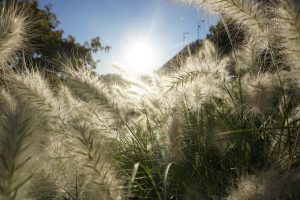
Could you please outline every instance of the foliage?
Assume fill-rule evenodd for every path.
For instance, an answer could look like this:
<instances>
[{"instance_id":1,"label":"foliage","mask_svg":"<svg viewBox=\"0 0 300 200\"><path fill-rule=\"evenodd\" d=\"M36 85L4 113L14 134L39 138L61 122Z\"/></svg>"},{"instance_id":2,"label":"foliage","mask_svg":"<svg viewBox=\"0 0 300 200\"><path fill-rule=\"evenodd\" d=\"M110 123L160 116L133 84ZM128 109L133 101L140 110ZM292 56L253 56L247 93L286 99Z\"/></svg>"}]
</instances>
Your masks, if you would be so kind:
<instances>
[{"instance_id":1,"label":"foliage","mask_svg":"<svg viewBox=\"0 0 300 200\"><path fill-rule=\"evenodd\" d=\"M92 54L102 50L109 51L111 47L107 46L103 46L101 42L99 37L92 38L90 42L86 42L83 44L78 43L74 37L70 35L65 39L63 35L63 30L56 29L60 22L56 15L51 11L52 5L47 5L42 10L39 6L38 0L1 0L0 3L11 2L11 4L15 4L15 2L26 10L26 17L29 18L31 23L33 23L31 30L31 34L34 34L34 39L30 40L31 47L28 51L23 51L23 55L25 52L26 60L31 61L33 65L37 65L45 68L51 71L58 71L58 67L55 67L56 60L60 59L62 55L63 56L75 60L72 62L76 62L75 57L84 61L86 65L93 69L96 68L97 61L94 60Z\"/></svg>"},{"instance_id":2,"label":"foliage","mask_svg":"<svg viewBox=\"0 0 300 200\"><path fill-rule=\"evenodd\" d=\"M220 52L218 53L223 54L224 54L228 53L232 51L232 48L237 48L241 46L245 40L245 28L241 27L238 26L232 19L228 18L228 20L224 15L219 22L211 27L210 26L210 31L207 35L207 39L210 39L217 47L217 48ZM233 39L230 38L235 38Z\"/></svg>"}]
</instances>

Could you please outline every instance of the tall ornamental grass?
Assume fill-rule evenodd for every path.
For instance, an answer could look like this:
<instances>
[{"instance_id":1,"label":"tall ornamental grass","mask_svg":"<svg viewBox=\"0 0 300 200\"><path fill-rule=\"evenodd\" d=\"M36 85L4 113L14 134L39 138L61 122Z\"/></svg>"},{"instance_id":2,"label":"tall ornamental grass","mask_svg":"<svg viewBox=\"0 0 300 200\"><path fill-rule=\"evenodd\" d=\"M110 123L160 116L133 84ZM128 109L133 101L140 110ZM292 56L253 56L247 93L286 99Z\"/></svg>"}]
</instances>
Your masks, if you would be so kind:
<instances>
[{"instance_id":1,"label":"tall ornamental grass","mask_svg":"<svg viewBox=\"0 0 300 200\"><path fill-rule=\"evenodd\" d=\"M24 67L20 69L14 65L14 59L23 59L21 54L28 46L35 30L31 29L33 21L26 16L26 9L19 5L2 3L0 11L0 79L1 83L0 102L0 200L40 200L49 199L70 200L101 199L105 200L138 199L176 199L180 200L211 199L245 200L249 199L291 199L295 200L300 198L300 84L299 76L300 28L300 6L297 0L181 0L188 5L202 6L220 15L219 23L228 40L226 52L222 42L212 36L206 38L196 54L181 58L179 67L160 75L154 74L141 78L130 78L126 74L99 76L85 67L80 57L77 62L71 62L68 57L57 63L63 75L54 82L42 71L38 70L39 66L31 66L27 60L23 62ZM243 34L243 38L238 36L233 32Z\"/></svg>"}]
</instances>

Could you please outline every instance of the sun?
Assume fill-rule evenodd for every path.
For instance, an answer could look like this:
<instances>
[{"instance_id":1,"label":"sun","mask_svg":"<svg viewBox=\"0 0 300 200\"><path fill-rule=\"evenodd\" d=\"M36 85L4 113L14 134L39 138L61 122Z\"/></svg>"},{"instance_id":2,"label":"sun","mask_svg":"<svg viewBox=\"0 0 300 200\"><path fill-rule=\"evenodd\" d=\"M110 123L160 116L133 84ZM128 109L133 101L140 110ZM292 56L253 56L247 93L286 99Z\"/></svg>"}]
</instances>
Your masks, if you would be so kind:
<instances>
[{"instance_id":1,"label":"sun","mask_svg":"<svg viewBox=\"0 0 300 200\"><path fill-rule=\"evenodd\" d=\"M139 41L127 46L128 50L126 54L126 64L128 69L132 74L136 75L140 75L152 73L154 69L154 61L155 57L154 53L154 49L148 42L144 41Z\"/></svg>"}]
</instances>

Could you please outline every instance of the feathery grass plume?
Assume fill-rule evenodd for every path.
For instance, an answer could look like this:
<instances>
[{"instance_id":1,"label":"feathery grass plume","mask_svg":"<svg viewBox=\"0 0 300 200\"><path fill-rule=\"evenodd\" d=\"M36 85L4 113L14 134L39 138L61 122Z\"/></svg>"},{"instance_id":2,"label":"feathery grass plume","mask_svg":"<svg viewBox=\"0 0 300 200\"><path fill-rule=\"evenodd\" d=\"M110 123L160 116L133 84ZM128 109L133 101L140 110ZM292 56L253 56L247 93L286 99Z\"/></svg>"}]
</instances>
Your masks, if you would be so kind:
<instances>
[{"instance_id":1,"label":"feathery grass plume","mask_svg":"<svg viewBox=\"0 0 300 200\"><path fill-rule=\"evenodd\" d=\"M183 161L184 157L183 152L182 153L184 142L183 144L184 134L184 126L182 120L181 120L174 114L170 116L164 124L162 128L162 130L164 134L162 137L164 137L164 143L166 150L165 155L166 153L166 163L175 162L179 162Z\"/></svg>"},{"instance_id":2,"label":"feathery grass plume","mask_svg":"<svg viewBox=\"0 0 300 200\"><path fill-rule=\"evenodd\" d=\"M65 63L63 67L68 75L66 82L66 84L73 93L81 99L86 102L96 104L94 105L100 106L108 111L117 115L120 114L117 106L115 100L114 102L113 96L109 93L109 89L104 83L100 81L98 76L91 71L85 68L80 63L77 65L75 70L70 67L71 63Z\"/></svg>"},{"instance_id":3,"label":"feathery grass plume","mask_svg":"<svg viewBox=\"0 0 300 200\"><path fill-rule=\"evenodd\" d=\"M255 176L249 176L251 177L243 178L242 178L238 184L238 189L231 192L230 196L226 199L231 200L238 200L242 199L246 200L255 199L267 199L265 195L264 196L265 190L265 189L263 185L261 185Z\"/></svg>"},{"instance_id":4,"label":"feathery grass plume","mask_svg":"<svg viewBox=\"0 0 300 200\"><path fill-rule=\"evenodd\" d=\"M246 75L256 76L262 74L260 73L265 73L269 72L272 73L278 69L282 69L284 68L279 66L283 66L278 62L278 59L270 60L272 59L270 53L270 52L265 49L256 48L254 43L252 39L249 39L246 44L238 48L233 52L231 52L230 57L231 62L232 60L234 70L232 70L236 73L233 73L235 78L236 78L238 74L240 78Z\"/></svg>"},{"instance_id":5,"label":"feathery grass plume","mask_svg":"<svg viewBox=\"0 0 300 200\"><path fill-rule=\"evenodd\" d=\"M120 199L122 195L121 181L117 179L112 164L112 152L108 146L108 142L98 131L96 126L96 130L91 124L87 124L79 119L74 119L73 121L69 122L67 126L65 131L66 137L65 145L70 148L67 153L68 154L75 159L73 162L76 169L80 174L84 175L86 184L88 184L87 190L90 187L94 187L96 192L100 192L103 199L114 199L112 200Z\"/></svg>"},{"instance_id":6,"label":"feathery grass plume","mask_svg":"<svg viewBox=\"0 0 300 200\"><path fill-rule=\"evenodd\" d=\"M62 123L66 124L71 121L75 119L80 117L84 121L88 121L91 116L90 112L88 111L92 108L92 109L96 109L87 103L80 99L75 97L67 86L63 85L61 85L58 94L57 99L59 103L60 107L60 118L62 122ZM94 120L89 120L92 121Z\"/></svg>"},{"instance_id":7,"label":"feathery grass plume","mask_svg":"<svg viewBox=\"0 0 300 200\"><path fill-rule=\"evenodd\" d=\"M110 196L104 193L102 189L104 186L91 181L91 177L87 175L86 171L80 171L78 170L75 162L71 162L65 167L60 169L61 171L57 170L58 174L52 174L53 178L46 177L46 179L37 180L44 184L36 187L37 191L34 191L34 186L33 189L29 196L32 199L44 199L48 197L47 199L55 199L72 200L83 199L94 200L92 199L107 200L123 199L125 198L115 197L117 196L116 192ZM48 182L50 178L51 182ZM54 181L55 185L52 184ZM93 178L96 179L96 177Z\"/></svg>"},{"instance_id":8,"label":"feathery grass plume","mask_svg":"<svg viewBox=\"0 0 300 200\"><path fill-rule=\"evenodd\" d=\"M289 72L282 72L279 74L281 77L281 86L283 89L285 93L283 99L284 97L285 104L283 101L281 107L285 106L284 109L284 113L285 111L288 116L294 110L296 106L300 104L300 89L298 73L293 74Z\"/></svg>"},{"instance_id":9,"label":"feathery grass plume","mask_svg":"<svg viewBox=\"0 0 300 200\"><path fill-rule=\"evenodd\" d=\"M186 65L182 67L180 71L173 75L171 79L171 85L167 91L174 90L174 93L185 95L186 98L190 104L194 104L196 109L202 103L208 101L221 99L229 105L227 106L236 107L236 97L234 97L230 88L232 87L233 81L229 74L228 67L230 60L226 57L221 60L211 61L207 61L196 58L192 58L187 61ZM186 91L186 88L191 88L192 93Z\"/></svg>"},{"instance_id":10,"label":"feathery grass plume","mask_svg":"<svg viewBox=\"0 0 300 200\"><path fill-rule=\"evenodd\" d=\"M70 63L65 63L64 67L68 76L66 83L72 93L84 101L98 108L99 112L104 112L110 115L110 119L114 119L114 126L118 130L123 129L120 133L125 134L130 134L134 136L134 132L126 121L126 115L132 112L132 109L128 110L128 103L133 105L134 100L128 99L124 98L118 99L122 96L116 91L112 91L113 88L108 86L99 80L99 77L94 74L89 70L83 67L80 63L75 66L76 70L70 68ZM133 108L133 111L136 112L136 109ZM115 96L117 93L118 97Z\"/></svg>"},{"instance_id":11,"label":"feathery grass plume","mask_svg":"<svg viewBox=\"0 0 300 200\"><path fill-rule=\"evenodd\" d=\"M274 112L278 106L279 101L280 97L280 91L278 91L279 84L275 82L277 82L277 76L272 74L262 74L259 76L253 77L247 76L243 77L243 84L245 88L244 91L246 91L246 100L250 105L254 112L257 112L262 114L265 116L270 113Z\"/></svg>"},{"instance_id":12,"label":"feathery grass plume","mask_svg":"<svg viewBox=\"0 0 300 200\"><path fill-rule=\"evenodd\" d=\"M252 76L258 76L264 73L273 73L281 71L289 71L290 68L283 59L282 51L279 47L278 43L272 46L272 51L265 49L256 48L253 40L249 39L245 45L240 48L236 49L232 54L232 59L237 69L237 63L238 65L237 74L241 77L248 74Z\"/></svg>"},{"instance_id":13,"label":"feathery grass plume","mask_svg":"<svg viewBox=\"0 0 300 200\"><path fill-rule=\"evenodd\" d=\"M255 175L250 175L242 177L239 181L236 189L231 190L230 195L226 198L229 200L238 200L243 199L247 200L258 199L297 199L299 196L299 192L296 186L299 186L300 180L299 175L299 171L294 171L289 173L281 174L277 171L273 170L267 170Z\"/></svg>"},{"instance_id":14,"label":"feathery grass plume","mask_svg":"<svg viewBox=\"0 0 300 200\"><path fill-rule=\"evenodd\" d=\"M38 121L33 116L33 110L28 109L24 106L18 104L5 112L5 116L1 118L0 141L1 145L0 150L0 195L1 199L14 200L23 199L27 191L29 182L34 175L33 169L35 156L39 151L34 147L38 140L36 126Z\"/></svg>"},{"instance_id":15,"label":"feathery grass plume","mask_svg":"<svg viewBox=\"0 0 300 200\"><path fill-rule=\"evenodd\" d=\"M33 35L32 28L34 21L30 20L26 14L26 7L18 5L14 0L12 4L5 1L0 4L0 64L0 68L3 68L5 64L6 64L14 57L16 52L20 50L24 50L28 46L29 40Z\"/></svg>"},{"instance_id":16,"label":"feathery grass plume","mask_svg":"<svg viewBox=\"0 0 300 200\"><path fill-rule=\"evenodd\" d=\"M220 56L221 57L215 44L209 40L207 39L205 39L202 44L202 48L199 49L198 53L196 53L197 58L204 61L205 62L216 60L220 60Z\"/></svg>"},{"instance_id":17,"label":"feathery grass plume","mask_svg":"<svg viewBox=\"0 0 300 200\"><path fill-rule=\"evenodd\" d=\"M78 176L80 176L82 194L80 196L84 198L82 195L94 195L94 198L99 195L104 199L108 198L117 199L120 197L121 193L120 189L121 185L114 176L113 167L111 166L112 158L111 149L107 147L108 142L108 138L115 138L115 136L112 124L115 120L111 120L111 115L106 112L103 112L102 106L93 105L77 98L72 95L69 88L65 86L62 86L59 95L63 117L63 124L61 124L62 133L59 146L66 150L59 153L73 164L70 165L78 172ZM71 185L69 180L66 184L66 191L73 190L74 187L68 188ZM67 158L74 159L73 162Z\"/></svg>"},{"instance_id":18,"label":"feathery grass plume","mask_svg":"<svg viewBox=\"0 0 300 200\"><path fill-rule=\"evenodd\" d=\"M279 35L283 40L283 47L284 47L283 51L285 54L287 63L292 66L292 70L299 74L300 66L299 67L300 57L300 5L299 1L295 0L279 0L279 2L274 9L276 14L276 24L279 30Z\"/></svg>"},{"instance_id":19,"label":"feathery grass plume","mask_svg":"<svg viewBox=\"0 0 300 200\"><path fill-rule=\"evenodd\" d=\"M39 71L33 71L25 70L24 72L18 73L12 72L8 74L4 77L7 81L7 86L14 97L15 96L20 101L30 106L34 109L38 110L42 114L48 114L55 110L56 106L56 102L52 92L47 82L43 76Z\"/></svg>"},{"instance_id":20,"label":"feathery grass plume","mask_svg":"<svg viewBox=\"0 0 300 200\"><path fill-rule=\"evenodd\" d=\"M3 89L2 88L0 95L0 112L0 122L6 120L7 116L7 113L9 113L13 111L16 107L17 104L14 98L7 92ZM0 148L2 152L2 148L0 146Z\"/></svg>"},{"instance_id":21,"label":"feathery grass plume","mask_svg":"<svg viewBox=\"0 0 300 200\"><path fill-rule=\"evenodd\" d=\"M261 67L260 66L260 64L258 64L255 62L257 58L256 59L256 55L260 53L263 50L255 48L255 46L254 42L250 39L244 45L236 49L234 53L232 52L229 57L232 61L234 65L234 70L240 70L236 72L242 77L244 74L251 73L252 75L253 68ZM236 69L236 64L239 63L239 69ZM255 76L259 70L258 70L257 69L254 73Z\"/></svg>"},{"instance_id":22,"label":"feathery grass plume","mask_svg":"<svg viewBox=\"0 0 300 200\"><path fill-rule=\"evenodd\" d=\"M169 91L182 85L184 89L184 84L191 83L191 84L195 83L200 85L199 82L204 83L203 86L207 85L207 80L219 80L220 84L227 77L227 73L225 69L228 61L227 59L221 59L218 57L218 53L215 49L214 45L208 41L204 43L203 50L200 50L199 57L191 57L187 59L185 65L179 69L176 73L172 75L171 85L169 87ZM216 88L219 88L213 84L209 85Z\"/></svg>"},{"instance_id":23,"label":"feathery grass plume","mask_svg":"<svg viewBox=\"0 0 300 200\"><path fill-rule=\"evenodd\" d=\"M63 85L59 93L60 111L60 118L63 126L67 124L75 119L80 119L90 125L97 129L101 135L110 138L116 138L120 133L123 129L119 127L115 120L109 112L105 112L102 108L85 102L77 98L72 95L69 88Z\"/></svg>"},{"instance_id":24,"label":"feathery grass plume","mask_svg":"<svg viewBox=\"0 0 300 200\"><path fill-rule=\"evenodd\" d=\"M117 106L120 111L123 112L126 119L134 118L134 114L139 115L138 110L140 103L142 99L142 96L146 89L145 89L138 85L133 85L129 88L125 89L117 85L112 85L111 87L110 85L108 92L113 98L114 102L117 102Z\"/></svg>"},{"instance_id":25,"label":"feathery grass plume","mask_svg":"<svg viewBox=\"0 0 300 200\"><path fill-rule=\"evenodd\" d=\"M111 187L106 190L110 191L114 184L118 187L115 180L109 180L112 176L112 167L107 167L111 161L109 157L110 148L107 147L106 140L116 137L115 131L111 125L111 119L97 107L89 105L85 102L75 98L66 86L61 86L58 98L58 102L60 102L60 120L56 126L58 134L54 137L53 136L48 148L49 154L47 155L49 159L53 160L48 167L51 170L55 169L53 175L57 177L56 184L60 186L59 188L64 188L66 195L69 196L74 192L74 181L77 176L80 176L81 188L80 198L88 198L86 195L93 199L100 195L105 199L104 190L101 185L102 183L106 187ZM121 193L118 191L113 191L113 194ZM75 171L78 172L75 178Z\"/></svg>"},{"instance_id":26,"label":"feathery grass plume","mask_svg":"<svg viewBox=\"0 0 300 200\"><path fill-rule=\"evenodd\" d=\"M35 111L35 112L31 114L35 116L35 120L37 124L34 130L38 130L40 133L40 138L36 145L39 149L39 154L36 155L36 160L40 160L39 167L47 169L52 170L51 165L47 160L53 157L53 152L56 146L62 148L58 151L61 153L65 150L64 145L61 141L63 138L59 137L63 132L63 123L67 121L62 118L71 113L64 113L66 110L53 93L48 83L43 75L38 71L32 71L26 70L22 72L13 72L9 73L7 77L4 78L7 80L7 86L12 94L17 100L17 102L28 108Z\"/></svg>"},{"instance_id":27,"label":"feathery grass plume","mask_svg":"<svg viewBox=\"0 0 300 200\"><path fill-rule=\"evenodd\" d=\"M82 108L86 108L87 105L84 102L77 99L71 94L71 92L67 86L63 85L61 85L58 94L57 99L59 103L60 107L60 118L64 124L64 121L66 124L69 120L70 121L77 116L80 115L80 109Z\"/></svg>"},{"instance_id":28,"label":"feathery grass plume","mask_svg":"<svg viewBox=\"0 0 300 200\"><path fill-rule=\"evenodd\" d=\"M0 92L0 116L8 110L11 110L15 105L15 98L14 100L11 96L6 90L2 89Z\"/></svg>"},{"instance_id":29,"label":"feathery grass plume","mask_svg":"<svg viewBox=\"0 0 300 200\"><path fill-rule=\"evenodd\" d=\"M100 80L107 84L107 86L114 85L118 85L123 88L126 88L132 84L129 81L123 77L123 74L108 74L104 75L99 75Z\"/></svg>"},{"instance_id":30,"label":"feathery grass plume","mask_svg":"<svg viewBox=\"0 0 300 200\"><path fill-rule=\"evenodd\" d=\"M59 199L61 191L55 183L55 181L53 177L51 177L50 173L49 175L45 175L46 172L42 173L40 172L35 176L31 182L31 185L27 195L28 198L35 200L43 200L47 199L48 200L52 200Z\"/></svg>"},{"instance_id":31,"label":"feathery grass plume","mask_svg":"<svg viewBox=\"0 0 300 200\"><path fill-rule=\"evenodd\" d=\"M59 106L57 101L46 80L42 74L38 71L32 71L26 70L20 73L14 72L9 73L5 78L7 81L7 86L12 95L21 103L25 106L30 108L35 111L34 115L36 116L39 122L39 127L43 134L43 138L40 143L45 143L51 144L53 133L54 129L55 131L59 130L57 121L59 120L60 114ZM43 154L40 155L43 156Z\"/></svg>"},{"instance_id":32,"label":"feathery grass plume","mask_svg":"<svg viewBox=\"0 0 300 200\"><path fill-rule=\"evenodd\" d=\"M176 97L172 91L167 94L164 92L159 91L158 88L154 87L146 94L142 96L141 104L139 108L143 114L141 118L140 117L140 121L139 125L145 124L144 128L145 128L149 129L149 125L152 129L159 129L165 126L170 115L172 115L173 109L175 109L176 105Z\"/></svg>"}]
</instances>

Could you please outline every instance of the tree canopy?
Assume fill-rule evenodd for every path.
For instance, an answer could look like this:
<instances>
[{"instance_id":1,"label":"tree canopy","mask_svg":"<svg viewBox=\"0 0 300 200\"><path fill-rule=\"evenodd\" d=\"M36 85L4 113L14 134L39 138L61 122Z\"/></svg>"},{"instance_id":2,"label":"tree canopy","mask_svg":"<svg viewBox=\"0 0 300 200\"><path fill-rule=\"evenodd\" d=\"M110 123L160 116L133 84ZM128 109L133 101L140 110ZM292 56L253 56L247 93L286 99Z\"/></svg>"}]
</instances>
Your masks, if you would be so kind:
<instances>
[{"instance_id":1,"label":"tree canopy","mask_svg":"<svg viewBox=\"0 0 300 200\"><path fill-rule=\"evenodd\" d=\"M27 59L31 60L33 64L38 64L38 66L44 67L49 70L57 71L57 70L54 64L56 60L59 60L62 56L67 58L70 60L75 62L75 56L78 61L78 57L87 67L94 69L98 61L94 60L92 54L97 52L102 51L108 52L111 48L110 46L103 46L101 42L100 37L94 37L90 42L86 41L83 45L76 41L75 37L70 35L66 38L64 38L64 31L57 28L60 22L56 15L52 11L52 4L48 5L43 8L40 8L38 0L0 0L2 6L6 3L15 3L19 4L23 6L27 13L29 18L34 21L32 29L33 29L33 34L35 34L34 40L31 40L30 43L33 48L26 52L24 54Z\"/></svg>"},{"instance_id":2,"label":"tree canopy","mask_svg":"<svg viewBox=\"0 0 300 200\"><path fill-rule=\"evenodd\" d=\"M232 48L236 48L242 45L245 39L245 28L240 25L237 25L233 19L222 17L224 19L219 21L217 24L210 27L209 32L207 35L207 38L212 41L219 51L219 53L224 54L231 52Z\"/></svg>"}]
</instances>

